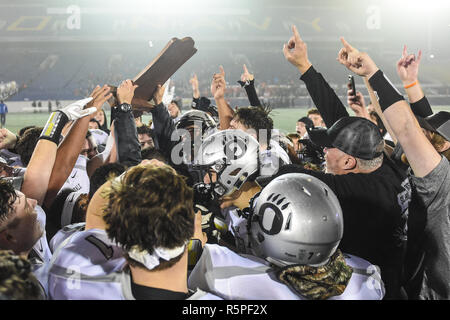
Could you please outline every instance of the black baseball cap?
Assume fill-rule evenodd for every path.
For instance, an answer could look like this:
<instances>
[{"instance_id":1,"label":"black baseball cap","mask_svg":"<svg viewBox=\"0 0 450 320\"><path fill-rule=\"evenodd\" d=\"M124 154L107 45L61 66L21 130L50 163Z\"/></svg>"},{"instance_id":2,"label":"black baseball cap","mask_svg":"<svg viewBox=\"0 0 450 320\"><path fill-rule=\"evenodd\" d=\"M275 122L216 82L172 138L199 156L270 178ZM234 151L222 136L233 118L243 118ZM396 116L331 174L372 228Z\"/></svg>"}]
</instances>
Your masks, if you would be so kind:
<instances>
[{"instance_id":1,"label":"black baseball cap","mask_svg":"<svg viewBox=\"0 0 450 320\"><path fill-rule=\"evenodd\" d=\"M333 126L327 129L323 128L313 128L308 130L308 135L312 142L318 146L330 148L336 148L352 156L366 160L371 160L381 155L384 149L384 141L378 127L368 119L357 117L343 117L333 124Z\"/></svg>"},{"instance_id":2,"label":"black baseball cap","mask_svg":"<svg viewBox=\"0 0 450 320\"><path fill-rule=\"evenodd\" d=\"M438 133L448 141L450 141L450 112L442 111L436 113L425 118L421 118L420 116L416 116L420 126L423 128L432 132Z\"/></svg>"}]
</instances>

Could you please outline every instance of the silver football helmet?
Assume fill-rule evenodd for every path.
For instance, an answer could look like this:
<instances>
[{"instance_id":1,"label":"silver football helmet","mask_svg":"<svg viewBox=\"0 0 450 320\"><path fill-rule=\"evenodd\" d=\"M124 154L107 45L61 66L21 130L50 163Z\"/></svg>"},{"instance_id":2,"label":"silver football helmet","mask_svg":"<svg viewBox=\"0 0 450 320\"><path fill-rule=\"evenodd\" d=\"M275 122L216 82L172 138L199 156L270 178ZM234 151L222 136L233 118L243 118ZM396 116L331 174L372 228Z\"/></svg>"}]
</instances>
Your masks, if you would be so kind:
<instances>
[{"instance_id":1,"label":"silver football helmet","mask_svg":"<svg viewBox=\"0 0 450 320\"><path fill-rule=\"evenodd\" d=\"M293 264L318 265L325 263L338 247L343 235L343 217L341 208L337 197L327 185L315 177L300 173L290 173L278 177L270 182L261 192L253 203L252 213L250 222L250 251L255 255L281 266Z\"/></svg>"},{"instance_id":2,"label":"silver football helmet","mask_svg":"<svg viewBox=\"0 0 450 320\"><path fill-rule=\"evenodd\" d=\"M214 192L216 196L220 197L232 194L235 190L239 190L242 185L246 182L248 178L258 170L258 160L259 144L255 138L241 130L224 130L213 134L204 140L200 148L194 161L194 166L205 168L209 171L216 174L216 178L214 182Z\"/></svg>"}]
</instances>

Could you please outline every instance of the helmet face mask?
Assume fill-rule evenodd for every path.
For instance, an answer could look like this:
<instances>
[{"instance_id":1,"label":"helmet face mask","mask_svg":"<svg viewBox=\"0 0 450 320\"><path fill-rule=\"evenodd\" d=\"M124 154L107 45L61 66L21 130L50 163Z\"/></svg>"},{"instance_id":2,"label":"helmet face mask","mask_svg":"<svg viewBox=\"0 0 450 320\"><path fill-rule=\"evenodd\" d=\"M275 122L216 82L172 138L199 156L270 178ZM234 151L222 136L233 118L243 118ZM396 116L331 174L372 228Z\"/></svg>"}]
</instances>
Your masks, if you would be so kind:
<instances>
[{"instance_id":1,"label":"helmet face mask","mask_svg":"<svg viewBox=\"0 0 450 320\"><path fill-rule=\"evenodd\" d=\"M204 171L206 169L216 177L209 182L213 185L214 195L220 198L231 194L242 186L245 181L258 170L258 158L259 144L253 137L246 133L238 130L222 130L208 137L203 143L198 151L194 164L198 168L203 167Z\"/></svg>"},{"instance_id":2,"label":"helmet face mask","mask_svg":"<svg viewBox=\"0 0 450 320\"><path fill-rule=\"evenodd\" d=\"M339 244L343 234L343 221L342 210L336 197L328 186L316 178L305 174L293 173L280 176L269 183L261 192L250 209L251 213L249 222L250 236L249 248L253 254L279 265L301 264L306 265L319 265L327 262L329 258L335 251Z\"/></svg>"},{"instance_id":3,"label":"helmet face mask","mask_svg":"<svg viewBox=\"0 0 450 320\"><path fill-rule=\"evenodd\" d=\"M175 125L175 137L180 139L181 144L185 145L188 144L188 146L182 148L182 150L190 150L190 154L183 153L182 157L185 164L190 164L194 158L204 139L217 131L217 125L213 118L210 115L203 111L197 110L191 110L182 115Z\"/></svg>"}]
</instances>

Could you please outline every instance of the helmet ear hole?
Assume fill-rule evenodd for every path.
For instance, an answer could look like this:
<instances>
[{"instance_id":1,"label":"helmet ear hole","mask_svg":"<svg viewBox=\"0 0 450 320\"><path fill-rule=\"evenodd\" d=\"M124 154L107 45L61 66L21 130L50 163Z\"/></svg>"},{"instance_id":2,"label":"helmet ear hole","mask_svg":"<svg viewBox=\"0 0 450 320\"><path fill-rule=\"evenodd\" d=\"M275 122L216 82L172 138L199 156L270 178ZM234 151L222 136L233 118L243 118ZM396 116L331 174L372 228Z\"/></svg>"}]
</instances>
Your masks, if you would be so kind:
<instances>
[{"instance_id":1,"label":"helmet ear hole","mask_svg":"<svg viewBox=\"0 0 450 320\"><path fill-rule=\"evenodd\" d=\"M334 192L318 179L309 175L298 173L291 173L279 176L266 185L255 200L251 218L248 226L250 234L252 247L248 247L253 254L274 263L278 262L282 265L290 264L313 265L325 263L338 247L343 235L343 219L342 210ZM260 240L262 234L264 241Z\"/></svg>"}]
</instances>

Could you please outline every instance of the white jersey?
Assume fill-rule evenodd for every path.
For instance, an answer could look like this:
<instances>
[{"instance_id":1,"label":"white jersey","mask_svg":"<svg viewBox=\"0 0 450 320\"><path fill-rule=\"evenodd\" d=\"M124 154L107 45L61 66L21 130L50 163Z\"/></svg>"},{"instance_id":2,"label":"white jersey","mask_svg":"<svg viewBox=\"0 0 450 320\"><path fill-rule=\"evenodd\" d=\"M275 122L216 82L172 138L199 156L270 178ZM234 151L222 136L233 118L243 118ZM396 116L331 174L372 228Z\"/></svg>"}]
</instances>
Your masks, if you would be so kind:
<instances>
[{"instance_id":1,"label":"white jersey","mask_svg":"<svg viewBox=\"0 0 450 320\"><path fill-rule=\"evenodd\" d=\"M82 155L79 155L74 167L72 171L62 187L60 191L66 188L69 188L82 193L89 194L90 186L90 181L87 172L86 167L88 158Z\"/></svg>"},{"instance_id":2,"label":"white jersey","mask_svg":"<svg viewBox=\"0 0 450 320\"><path fill-rule=\"evenodd\" d=\"M46 215L43 209L38 205L35 208L37 215L37 220L43 230L43 234L35 244L32 249L29 255L29 258L32 265L33 273L39 281L43 287L46 294L48 293L46 284L47 280L46 275L46 268L52 257L52 253L49 246L45 230L46 222Z\"/></svg>"},{"instance_id":3,"label":"white jersey","mask_svg":"<svg viewBox=\"0 0 450 320\"><path fill-rule=\"evenodd\" d=\"M188 282L189 287L201 289L217 295L226 300L306 300L306 298L296 293L286 285L276 280L274 269L267 265L265 261L256 257L236 254L227 248L217 245L206 244L200 259L190 274ZM385 293L384 286L377 268L366 260L350 255L344 255L346 263L353 268L353 274L343 294L329 298L331 300L381 300Z\"/></svg>"},{"instance_id":4,"label":"white jersey","mask_svg":"<svg viewBox=\"0 0 450 320\"><path fill-rule=\"evenodd\" d=\"M51 242L57 248L49 267L48 285L50 298L57 300L134 300L131 287L131 275L121 248L111 241L104 230L95 229L79 231L84 227L80 224L69 226L57 233ZM189 298L199 300L222 300L220 298L197 289Z\"/></svg>"},{"instance_id":5,"label":"white jersey","mask_svg":"<svg viewBox=\"0 0 450 320\"><path fill-rule=\"evenodd\" d=\"M57 247L49 266L48 290L51 299L64 300L85 300L93 300L102 299L109 300L120 299L121 295L120 288L111 278L115 280L114 276L120 272L126 263L124 258L122 249L110 240L104 230L94 229L89 230L74 232L60 244L56 246L52 238L52 243Z\"/></svg>"},{"instance_id":6,"label":"white jersey","mask_svg":"<svg viewBox=\"0 0 450 320\"><path fill-rule=\"evenodd\" d=\"M228 226L228 229L233 236L235 240L235 245L240 253L247 253L247 248L249 241L249 237L247 229L248 220L239 214L238 208L234 207L229 207L222 210L222 214L225 218L225 221Z\"/></svg>"}]
</instances>

